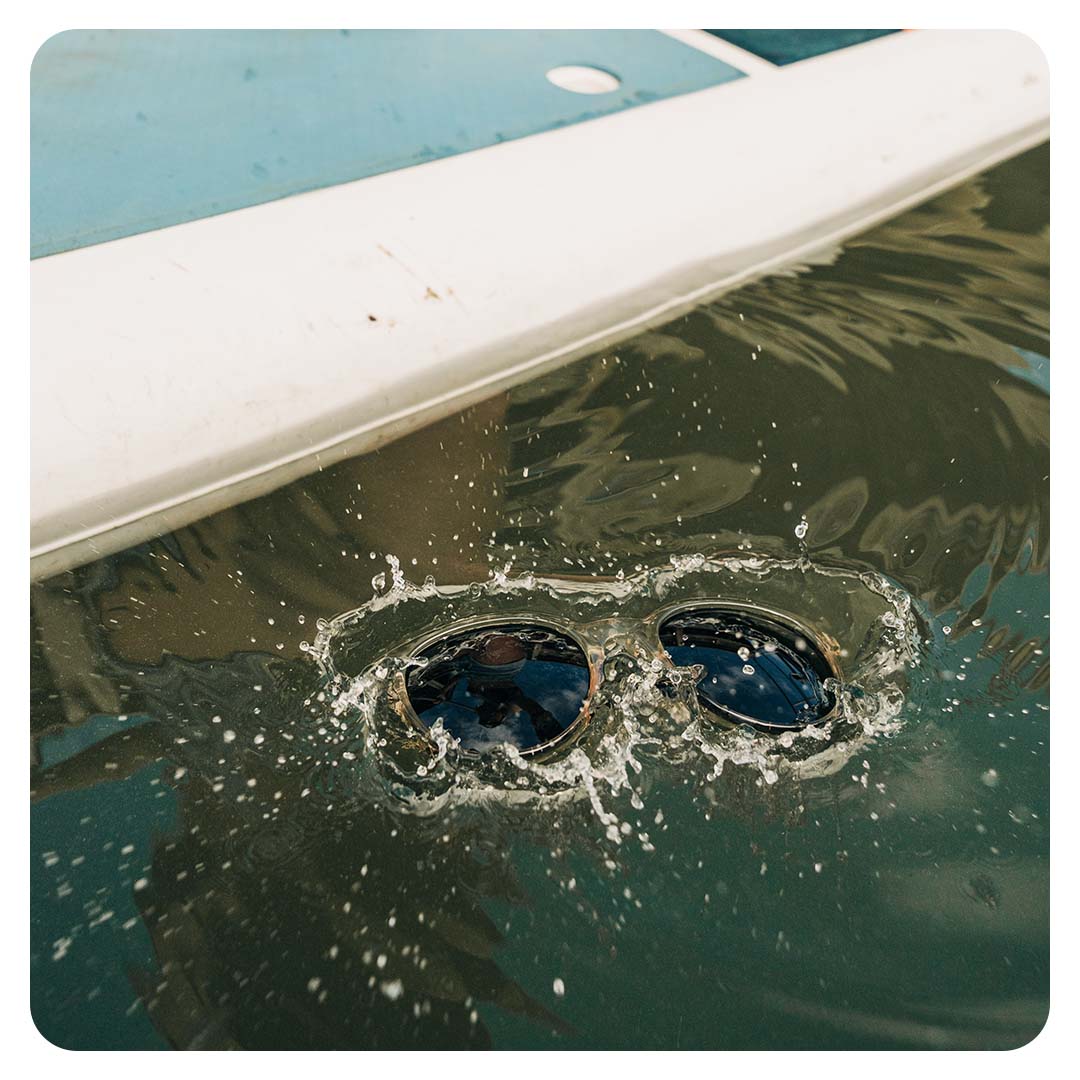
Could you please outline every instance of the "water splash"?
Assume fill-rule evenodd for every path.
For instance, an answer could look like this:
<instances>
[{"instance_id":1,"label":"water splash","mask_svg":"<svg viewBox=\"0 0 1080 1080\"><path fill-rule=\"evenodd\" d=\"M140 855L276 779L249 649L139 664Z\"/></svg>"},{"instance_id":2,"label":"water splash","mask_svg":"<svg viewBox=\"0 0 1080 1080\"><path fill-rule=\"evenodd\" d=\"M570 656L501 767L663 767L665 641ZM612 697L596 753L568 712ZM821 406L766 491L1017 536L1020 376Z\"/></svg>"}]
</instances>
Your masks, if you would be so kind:
<instances>
[{"instance_id":1,"label":"water splash","mask_svg":"<svg viewBox=\"0 0 1080 1080\"><path fill-rule=\"evenodd\" d=\"M391 555L392 582L361 607L320 624L316 641L304 648L320 666L324 682L320 787L342 797L382 799L411 814L433 814L453 805L557 805L568 800L587 800L610 842L618 845L634 832L610 808L611 799L624 796L641 806L651 770L678 768L709 784L730 768L752 770L766 787L833 774L868 740L889 736L901 723L908 672L919 664L924 635L909 595L880 575L851 567L743 554L711 558L693 553L631 575L577 579L512 574L511 564L494 571L486 582L451 586L409 583ZM577 627L601 644L601 679L590 705L590 721L582 738L568 752L552 760L527 759L508 746L478 761L464 756L451 735L436 726L426 738L405 719L405 673L421 661L409 656L409 643L435 629L482 615L529 617ZM694 688L698 671L665 663L655 636L655 611L679 601L715 597L796 615L833 648L845 677L829 684L839 703L835 717L825 724L775 736L725 726L699 704Z\"/></svg>"}]
</instances>

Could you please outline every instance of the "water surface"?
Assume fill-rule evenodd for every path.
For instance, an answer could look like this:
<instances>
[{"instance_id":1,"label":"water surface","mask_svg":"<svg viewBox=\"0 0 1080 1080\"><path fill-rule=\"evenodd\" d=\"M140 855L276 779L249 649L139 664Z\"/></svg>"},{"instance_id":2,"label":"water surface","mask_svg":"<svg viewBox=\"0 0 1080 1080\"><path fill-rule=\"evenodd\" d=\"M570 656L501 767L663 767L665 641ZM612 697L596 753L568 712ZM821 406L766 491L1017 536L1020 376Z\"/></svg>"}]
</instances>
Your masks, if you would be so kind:
<instances>
[{"instance_id":1,"label":"water surface","mask_svg":"<svg viewBox=\"0 0 1080 1080\"><path fill-rule=\"evenodd\" d=\"M31 997L35 1023L65 1047L1015 1047L1034 1037L1048 1012L1049 589L1048 147L1001 165L810 264L746 286L662 327L560 369L388 446L181 530L36 586L31 593ZM395 660L411 634L467 611L526 609L574 621L598 608L625 631L601 721L559 771L470 776L447 758L422 774L400 760L383 705ZM821 742L786 744L703 729L690 701L663 692L636 635L662 581L679 596L721 595L776 605L830 633L847 649L847 718Z\"/></svg>"}]
</instances>

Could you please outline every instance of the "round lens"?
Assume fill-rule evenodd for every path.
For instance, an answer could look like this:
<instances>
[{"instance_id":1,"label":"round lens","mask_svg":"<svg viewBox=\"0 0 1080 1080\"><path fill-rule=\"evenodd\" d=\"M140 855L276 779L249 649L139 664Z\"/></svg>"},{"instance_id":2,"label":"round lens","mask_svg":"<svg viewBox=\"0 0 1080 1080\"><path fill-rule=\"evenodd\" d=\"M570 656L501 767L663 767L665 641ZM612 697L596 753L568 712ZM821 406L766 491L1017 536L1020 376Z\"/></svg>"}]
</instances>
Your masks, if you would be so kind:
<instances>
[{"instance_id":1,"label":"round lens","mask_svg":"<svg viewBox=\"0 0 1080 1080\"><path fill-rule=\"evenodd\" d=\"M836 700L824 682L835 675L819 647L801 632L768 617L720 608L700 608L674 615L661 624L659 638L667 652L678 666L701 665L705 670L696 690L703 705L734 723L745 724L767 731L779 731L803 728L824 718L833 708Z\"/></svg>"},{"instance_id":2,"label":"round lens","mask_svg":"<svg viewBox=\"0 0 1080 1080\"><path fill-rule=\"evenodd\" d=\"M582 712L590 684L588 660L580 646L570 638L540 625L512 624L468 630L443 638L415 654L429 661L424 667L410 669L406 682L410 702L421 723L430 728L438 722L471 753L484 754L506 743L525 753L552 746L569 733Z\"/></svg>"}]
</instances>

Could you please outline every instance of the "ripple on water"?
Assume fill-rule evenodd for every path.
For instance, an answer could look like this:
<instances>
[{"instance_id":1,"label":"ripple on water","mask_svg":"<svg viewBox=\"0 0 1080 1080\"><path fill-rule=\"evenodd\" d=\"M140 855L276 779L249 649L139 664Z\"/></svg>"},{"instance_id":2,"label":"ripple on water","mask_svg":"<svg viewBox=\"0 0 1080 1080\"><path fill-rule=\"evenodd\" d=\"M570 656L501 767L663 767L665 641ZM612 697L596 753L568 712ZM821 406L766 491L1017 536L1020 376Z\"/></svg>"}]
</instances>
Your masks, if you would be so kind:
<instances>
[{"instance_id":1,"label":"ripple on water","mask_svg":"<svg viewBox=\"0 0 1080 1080\"><path fill-rule=\"evenodd\" d=\"M509 564L481 584L440 587L429 577L421 586L408 582L390 556L391 584L379 580L370 602L320 624L317 639L305 648L320 666L326 687L318 731L321 742L317 786L337 799L363 797L386 799L407 813L432 814L450 805L550 805L571 800L588 800L610 839L619 841L625 830L607 804L612 796L627 794L636 806L657 770L681 770L709 783L731 766L751 769L759 784L771 785L833 774L870 739L890 735L900 723L910 673L919 663L925 631L909 596L878 573L798 559L776 559L742 554L707 558L702 555L672 556L667 563L628 576L578 579L513 574ZM549 621L575 628L596 642L602 674L584 735L564 754L548 761L524 758L509 746L477 762L465 759L453 738L436 726L429 741L419 737L401 716L411 643L440 627L484 615ZM659 608L685 601L714 597L790 614L814 630L837 657L843 681L834 687L840 707L827 723L776 736L722 725L697 702L694 671L662 661L653 618Z\"/></svg>"}]
</instances>

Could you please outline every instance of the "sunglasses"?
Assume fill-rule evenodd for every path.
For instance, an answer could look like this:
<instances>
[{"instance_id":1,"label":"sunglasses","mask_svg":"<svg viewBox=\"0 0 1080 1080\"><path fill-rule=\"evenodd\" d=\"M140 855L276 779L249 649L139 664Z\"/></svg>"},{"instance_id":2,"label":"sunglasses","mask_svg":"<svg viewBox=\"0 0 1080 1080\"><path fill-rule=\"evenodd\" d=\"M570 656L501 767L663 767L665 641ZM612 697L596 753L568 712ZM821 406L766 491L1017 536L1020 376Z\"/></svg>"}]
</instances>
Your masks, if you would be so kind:
<instances>
[{"instance_id":1,"label":"sunglasses","mask_svg":"<svg viewBox=\"0 0 1080 1080\"><path fill-rule=\"evenodd\" d=\"M590 720L590 704L603 679L604 641L610 637L609 619L573 629L526 616L478 617L430 634L414 643L409 653L416 662L404 676L403 717L423 734L438 725L457 740L464 755L478 757L509 744L523 757L546 758L574 743ZM827 722L835 713L838 702L829 682L841 679L836 646L819 641L809 629L788 616L737 603L708 600L665 607L645 621L649 637L659 642L658 658L671 667L696 668L695 692L702 707L724 724L777 734Z\"/></svg>"}]
</instances>

